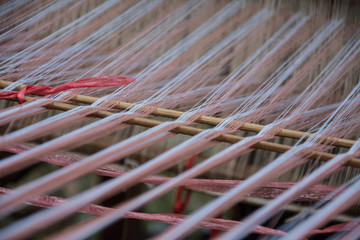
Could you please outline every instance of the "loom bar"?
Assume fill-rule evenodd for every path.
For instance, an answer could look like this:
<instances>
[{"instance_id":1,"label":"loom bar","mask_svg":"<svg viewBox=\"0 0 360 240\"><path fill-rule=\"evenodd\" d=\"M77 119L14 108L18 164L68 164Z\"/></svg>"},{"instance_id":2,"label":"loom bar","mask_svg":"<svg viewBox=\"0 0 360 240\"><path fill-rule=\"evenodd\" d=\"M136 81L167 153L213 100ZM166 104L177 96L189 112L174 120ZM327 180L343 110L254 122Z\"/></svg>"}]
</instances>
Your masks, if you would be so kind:
<instances>
[{"instance_id":1,"label":"loom bar","mask_svg":"<svg viewBox=\"0 0 360 240\"><path fill-rule=\"evenodd\" d=\"M300 139L302 138L307 139L314 134L294 130L286 129L282 129L275 135L277 136L286 137L296 139ZM350 148L355 142L354 140L339 138L328 137L324 137L322 141L327 144L339 147L343 147ZM161 108L155 108L150 115L166 117L175 119L180 117L184 112L173 110ZM202 115L194 122L207 124L216 126L224 120L223 118L220 118ZM79 94L71 98L72 101L89 104L96 102L99 98ZM260 132L264 127L263 125L251 123L244 123L239 129L239 130L255 132ZM113 107L121 110L132 108L136 106L136 104L125 102L117 101L113 101L117 103ZM0 79L0 87L4 88L8 86L14 82L7 81ZM27 85L21 84L15 89L20 90Z\"/></svg>"}]
</instances>

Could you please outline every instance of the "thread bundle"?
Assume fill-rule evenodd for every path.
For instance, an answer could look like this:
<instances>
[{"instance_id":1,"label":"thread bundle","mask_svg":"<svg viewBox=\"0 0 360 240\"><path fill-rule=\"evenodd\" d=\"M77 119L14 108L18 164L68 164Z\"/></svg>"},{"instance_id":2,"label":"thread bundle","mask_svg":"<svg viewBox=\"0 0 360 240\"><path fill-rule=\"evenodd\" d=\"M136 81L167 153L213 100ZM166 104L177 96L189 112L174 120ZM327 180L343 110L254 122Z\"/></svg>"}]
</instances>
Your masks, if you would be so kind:
<instances>
[{"instance_id":1,"label":"thread bundle","mask_svg":"<svg viewBox=\"0 0 360 240\"><path fill-rule=\"evenodd\" d=\"M333 226L323 227L329 220L358 203L360 142L359 137L359 94L360 28L355 20L338 16L325 17L318 14L291 11L283 12L258 4L235 1L220 1L216 2L144 0L140 1L36 1L26 4L17 0L3 4L0 40L2 44L0 73L2 88L0 98L17 98L21 104L8 107L8 101L2 100L0 150L11 154L0 160L0 177L4 179L45 163L61 166L13 188L8 182L1 186L0 215L4 220L26 204L48 207L5 226L0 232L3 239L20 239L53 225L79 211L99 215L60 230L49 238L70 239L86 238L122 218L133 218L174 224L157 235L157 239L179 239L191 234L197 227L228 231L220 233L219 239L242 239L252 232L271 235L281 239L299 239L315 234L332 233L336 236L355 233L359 222L356 217ZM187 215L148 214L133 212L176 189L184 187L189 191L199 191L219 195ZM267 204L238 219L230 220L214 218L250 196L269 199ZM46 195L92 173L111 178L77 192L66 199ZM267 227L260 225L277 215L285 205L307 201L311 206L302 215L296 216L286 224ZM135 187L146 183L147 190L135 193L128 201L120 201L109 208L95 204ZM120 170L108 164L125 162L136 158L134 169ZM195 154L197 161L191 168L182 168L184 162ZM80 151L89 148L84 157L63 152ZM176 211L183 210L178 193ZM191 209L194 193L186 206ZM47 95L43 97L29 97L28 94ZM68 111L55 112L48 108ZM211 121L205 116L215 116ZM26 126L26 119L33 119Z\"/></svg>"}]
</instances>

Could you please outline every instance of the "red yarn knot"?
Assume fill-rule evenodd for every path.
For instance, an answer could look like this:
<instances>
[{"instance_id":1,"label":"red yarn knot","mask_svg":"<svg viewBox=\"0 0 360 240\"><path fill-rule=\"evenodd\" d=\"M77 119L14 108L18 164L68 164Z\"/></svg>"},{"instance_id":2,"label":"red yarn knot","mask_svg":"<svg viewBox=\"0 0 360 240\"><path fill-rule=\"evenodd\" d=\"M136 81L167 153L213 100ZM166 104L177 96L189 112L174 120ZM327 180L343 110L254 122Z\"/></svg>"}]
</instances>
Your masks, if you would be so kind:
<instances>
[{"instance_id":1,"label":"red yarn knot","mask_svg":"<svg viewBox=\"0 0 360 240\"><path fill-rule=\"evenodd\" d=\"M50 87L45 85L27 86L23 88L18 92L8 91L10 92L0 93L0 99L8 99L16 97L19 103L25 102L25 95L29 94L44 95L52 94L63 91L71 89L81 88L104 87L116 86L125 85L133 82L136 80L133 78L128 78L121 76L100 76L98 77L89 78L85 79L82 79L71 82L66 83L55 87Z\"/></svg>"}]
</instances>

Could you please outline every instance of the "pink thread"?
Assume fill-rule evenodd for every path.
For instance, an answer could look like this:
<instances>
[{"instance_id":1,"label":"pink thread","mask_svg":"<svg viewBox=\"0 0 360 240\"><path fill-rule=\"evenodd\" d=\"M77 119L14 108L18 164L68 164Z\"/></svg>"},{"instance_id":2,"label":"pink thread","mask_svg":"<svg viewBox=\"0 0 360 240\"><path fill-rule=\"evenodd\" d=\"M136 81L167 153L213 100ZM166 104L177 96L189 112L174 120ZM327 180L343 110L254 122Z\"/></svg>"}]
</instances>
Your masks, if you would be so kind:
<instances>
[{"instance_id":1,"label":"pink thread","mask_svg":"<svg viewBox=\"0 0 360 240\"><path fill-rule=\"evenodd\" d=\"M244 182L240 180L206 179L190 179L180 186L193 189L194 190L206 191L224 193L233 187ZM261 185L262 187L249 194L247 196L269 198L275 198L281 194L287 189L292 187L297 183L291 182L268 182ZM337 189L338 187L321 185L314 185L296 199L296 201L317 201L322 199L330 193ZM39 160L52 164L65 167L81 160L81 157L73 154L65 153L49 153L39 158ZM104 166L91 172L103 176L114 177L118 177L127 173L127 172L116 169L109 166ZM160 176L149 176L138 181L142 182L159 185L171 180L171 178ZM2 148L3 151L14 153L20 153L31 149L31 146L23 144L17 144Z\"/></svg>"},{"instance_id":2,"label":"pink thread","mask_svg":"<svg viewBox=\"0 0 360 240\"><path fill-rule=\"evenodd\" d=\"M153 214L134 212L129 212L123 218L131 218L149 221L154 221L166 223L171 224L178 224L186 219L187 215L175 214ZM224 231L229 230L242 222L237 221L218 218L209 218L201 223L199 227L208 229ZM43 196L45 195L34 198L26 203L30 205L46 208L50 208L62 204L68 200L63 198L52 196ZM319 234L332 233L342 231L347 231L351 229L360 223L356 219L355 221L347 222L330 226L323 229L314 230L309 234ZM89 214L100 215L107 214L114 209L94 204L90 204L79 210L81 212ZM267 234L284 236L287 233L280 230L265 227L258 225L253 232L260 234ZM0 187L0 195L7 194L12 192L12 190L6 188Z\"/></svg>"},{"instance_id":3,"label":"pink thread","mask_svg":"<svg viewBox=\"0 0 360 240\"><path fill-rule=\"evenodd\" d=\"M136 80L133 78L128 78L121 76L98 76L100 77L95 77L84 79L77 80L72 82L70 82L54 87L50 87L45 85L27 86L23 88L18 92L10 92L0 93L0 99L8 99L12 98L17 97L19 103L23 103L25 100L25 95L28 94L46 95L55 93L71 89L82 88L103 87L107 87L125 85L133 82Z\"/></svg>"},{"instance_id":4,"label":"pink thread","mask_svg":"<svg viewBox=\"0 0 360 240\"><path fill-rule=\"evenodd\" d=\"M323 229L315 230L311 231L311 234L324 234L336 232L345 231L351 230L351 229L360 224L360 221L356 220L355 220L351 222L348 222L337 224L327 227Z\"/></svg>"},{"instance_id":5,"label":"pink thread","mask_svg":"<svg viewBox=\"0 0 360 240\"><path fill-rule=\"evenodd\" d=\"M142 220L149 221L153 221L176 225L182 222L189 216L180 214L154 214L135 212L130 212L126 214L125 213L124 218L129 218ZM223 219L211 218L207 220L202 222L199 226L201 228L221 230L228 230L242 223L238 221ZM26 202L27 204L31 205L46 208L50 208L64 203L68 200L63 198L52 196L43 195ZM115 209L93 204L89 204L78 211L84 213L98 215L103 215L109 213ZM279 235L282 236L287 234L280 230L273 229L258 225L254 230L254 233L263 234ZM10 193L14 191L6 188L0 187L0 195Z\"/></svg>"}]
</instances>

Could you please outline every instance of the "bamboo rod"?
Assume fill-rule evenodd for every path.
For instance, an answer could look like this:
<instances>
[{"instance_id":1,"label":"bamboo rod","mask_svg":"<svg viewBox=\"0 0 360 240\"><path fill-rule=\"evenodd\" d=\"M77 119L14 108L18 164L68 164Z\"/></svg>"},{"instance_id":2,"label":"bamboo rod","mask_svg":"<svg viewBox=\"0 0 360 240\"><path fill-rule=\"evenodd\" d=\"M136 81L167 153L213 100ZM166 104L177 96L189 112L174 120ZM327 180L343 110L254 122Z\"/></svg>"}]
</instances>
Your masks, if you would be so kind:
<instances>
[{"instance_id":1,"label":"bamboo rod","mask_svg":"<svg viewBox=\"0 0 360 240\"><path fill-rule=\"evenodd\" d=\"M285 129L281 129L275 136L287 137L295 139L300 139L302 138L307 139L313 134L300 131ZM356 142L348 139L328 137L324 137L322 142L326 142L330 145L341 147L345 147L349 148ZM161 116L175 119L180 117L184 112L174 110L159 108L157 108L150 114L156 116ZM198 118L195 122L207 124L216 126L224 120L223 118L212 117L203 115ZM243 123L239 130L255 132L260 132L265 126L257 124L249 123ZM91 104L99 98L82 95L78 95L71 99L72 101L84 103ZM134 107L136 104L124 102L117 101L114 108L122 110Z\"/></svg>"},{"instance_id":2,"label":"bamboo rod","mask_svg":"<svg viewBox=\"0 0 360 240\"><path fill-rule=\"evenodd\" d=\"M275 136L286 137L296 139L300 139L302 138L307 139L314 134L295 130L285 129L281 129ZM342 138L324 137L323 142L333 146L344 147L350 148L355 142L354 140L344 139ZM152 111L151 115L157 116L161 116L175 119L180 117L184 112L173 110L161 108L157 108ZM216 126L225 119L208 116L202 115L194 122L207 124ZM255 132L260 132L264 127L264 125L257 124L251 123L243 123L239 130ZM73 101L87 104L91 104L98 100L99 98L89 96L81 95L77 95L70 100ZM136 104L125 102L116 101L114 108L121 110L131 108L136 106ZM14 82L7 81L0 79L0 87L4 88L8 86ZM15 89L19 90L27 85L22 84Z\"/></svg>"},{"instance_id":3,"label":"bamboo rod","mask_svg":"<svg viewBox=\"0 0 360 240\"><path fill-rule=\"evenodd\" d=\"M280 153L284 153L292 148L292 146L286 145L263 141L261 141L251 146L251 147ZM144 118L135 117L125 122L129 124L142 126L151 128L159 125L164 122L160 121ZM170 132L181 134L193 136L198 134L205 130L188 126L180 126L175 128ZM45 105L46 108L67 111L72 110L78 106L66 103L57 102L53 102L53 103ZM245 138L238 136L230 134L224 134L214 139L215 140L221 142L231 143L232 144L240 141ZM337 155L328 153L323 152L315 151L309 157L313 159L318 159L322 161L327 161L331 159ZM115 113L107 111L99 111L89 115L94 117L103 118L110 116ZM356 158L351 158L345 165L360 168L360 159ZM25 101L31 101L36 98L25 96ZM0 86L3 87L3 80L0 80ZM17 98L9 99L10 100L17 101Z\"/></svg>"}]
</instances>

